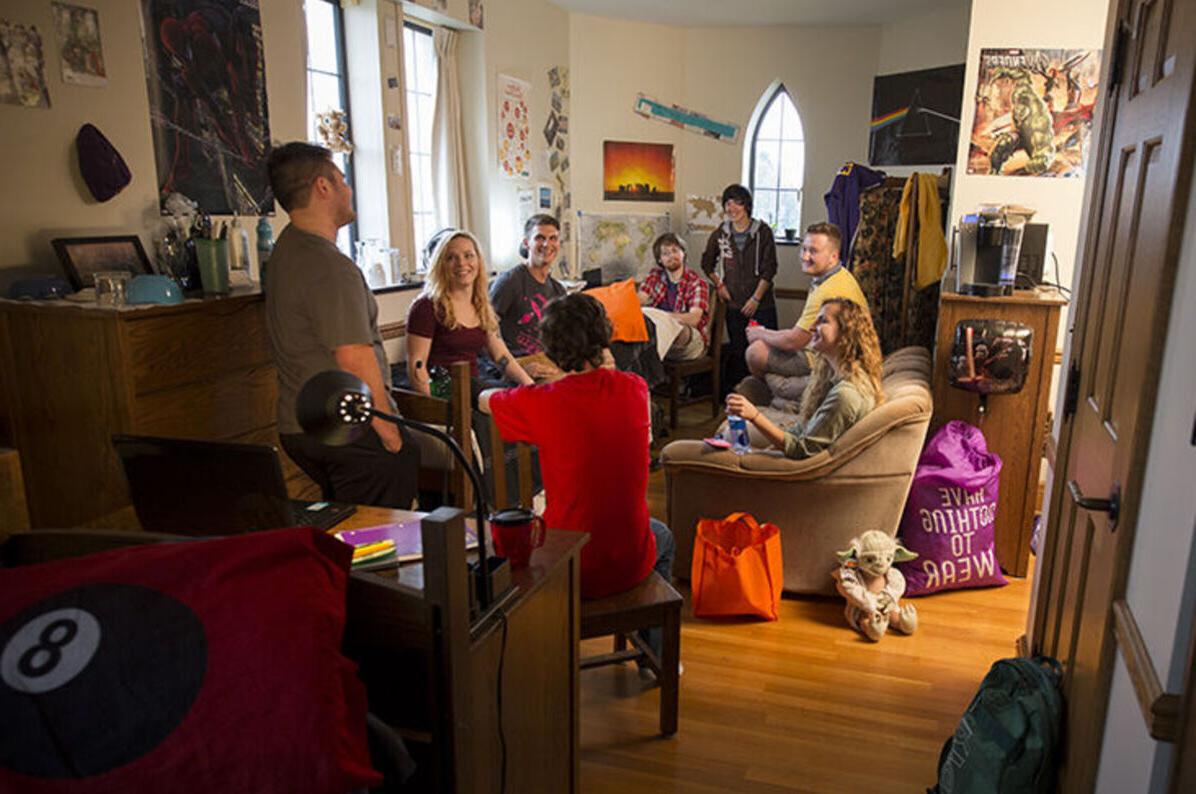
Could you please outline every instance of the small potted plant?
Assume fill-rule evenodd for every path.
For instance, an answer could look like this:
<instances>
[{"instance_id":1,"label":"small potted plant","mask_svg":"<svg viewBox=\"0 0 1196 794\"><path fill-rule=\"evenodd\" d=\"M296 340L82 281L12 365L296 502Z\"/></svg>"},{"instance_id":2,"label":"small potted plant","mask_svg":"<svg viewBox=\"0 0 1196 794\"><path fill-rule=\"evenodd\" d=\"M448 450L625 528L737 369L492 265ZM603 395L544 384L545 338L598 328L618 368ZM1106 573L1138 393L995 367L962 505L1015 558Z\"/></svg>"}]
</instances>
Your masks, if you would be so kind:
<instances>
[{"instance_id":1,"label":"small potted plant","mask_svg":"<svg viewBox=\"0 0 1196 794\"><path fill-rule=\"evenodd\" d=\"M792 242L796 240L797 230L796 228L786 228L784 231L784 236L787 241Z\"/></svg>"}]
</instances>

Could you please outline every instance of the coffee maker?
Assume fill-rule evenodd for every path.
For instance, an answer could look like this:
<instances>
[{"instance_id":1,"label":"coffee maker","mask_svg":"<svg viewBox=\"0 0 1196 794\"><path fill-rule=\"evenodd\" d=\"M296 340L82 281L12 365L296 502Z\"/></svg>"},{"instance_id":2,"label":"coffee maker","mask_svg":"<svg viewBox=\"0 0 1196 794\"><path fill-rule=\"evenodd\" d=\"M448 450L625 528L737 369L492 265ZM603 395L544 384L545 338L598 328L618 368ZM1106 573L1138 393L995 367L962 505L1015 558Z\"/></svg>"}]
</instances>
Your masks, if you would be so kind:
<instances>
[{"instance_id":1,"label":"coffee maker","mask_svg":"<svg viewBox=\"0 0 1196 794\"><path fill-rule=\"evenodd\" d=\"M1012 294L1016 278L1024 227L1034 211L1027 208L1007 205L982 205L976 212L963 215L955 230L952 267L956 274L956 292L987 297Z\"/></svg>"}]
</instances>

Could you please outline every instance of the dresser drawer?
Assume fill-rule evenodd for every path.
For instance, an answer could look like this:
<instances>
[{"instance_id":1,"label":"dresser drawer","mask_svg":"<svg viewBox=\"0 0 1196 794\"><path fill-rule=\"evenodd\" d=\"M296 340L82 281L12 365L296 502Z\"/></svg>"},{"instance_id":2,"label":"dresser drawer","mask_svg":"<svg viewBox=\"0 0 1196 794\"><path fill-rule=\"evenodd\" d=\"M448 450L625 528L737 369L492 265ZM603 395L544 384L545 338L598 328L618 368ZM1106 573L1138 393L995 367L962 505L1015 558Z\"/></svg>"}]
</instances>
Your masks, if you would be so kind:
<instances>
[{"instance_id":1,"label":"dresser drawer","mask_svg":"<svg viewBox=\"0 0 1196 794\"><path fill-rule=\"evenodd\" d=\"M205 439L233 439L255 430L274 427L276 422L277 383L274 365L267 363L205 381L162 389L135 397L130 413L135 432L148 435Z\"/></svg>"},{"instance_id":2,"label":"dresser drawer","mask_svg":"<svg viewBox=\"0 0 1196 794\"><path fill-rule=\"evenodd\" d=\"M139 395L214 378L221 375L262 365L271 360L264 322L264 306L260 298L204 302L173 314L139 317L133 314L121 323L132 393Z\"/></svg>"}]
</instances>

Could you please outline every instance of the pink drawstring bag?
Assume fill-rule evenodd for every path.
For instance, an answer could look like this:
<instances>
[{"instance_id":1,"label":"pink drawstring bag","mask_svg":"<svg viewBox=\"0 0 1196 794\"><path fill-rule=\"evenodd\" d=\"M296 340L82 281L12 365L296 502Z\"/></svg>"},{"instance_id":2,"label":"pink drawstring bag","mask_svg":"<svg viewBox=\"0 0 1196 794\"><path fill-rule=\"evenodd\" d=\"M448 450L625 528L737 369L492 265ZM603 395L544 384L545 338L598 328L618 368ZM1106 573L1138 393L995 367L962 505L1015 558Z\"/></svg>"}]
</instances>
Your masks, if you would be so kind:
<instances>
[{"instance_id":1,"label":"pink drawstring bag","mask_svg":"<svg viewBox=\"0 0 1196 794\"><path fill-rule=\"evenodd\" d=\"M947 590L1002 585L1007 584L996 560L994 549L994 530L1002 460L994 453L988 452L983 432L964 421L950 421L937 432L922 454L913 479L900 530L903 546L919 555L915 560L897 565L907 581L906 596L916 596Z\"/></svg>"}]
</instances>

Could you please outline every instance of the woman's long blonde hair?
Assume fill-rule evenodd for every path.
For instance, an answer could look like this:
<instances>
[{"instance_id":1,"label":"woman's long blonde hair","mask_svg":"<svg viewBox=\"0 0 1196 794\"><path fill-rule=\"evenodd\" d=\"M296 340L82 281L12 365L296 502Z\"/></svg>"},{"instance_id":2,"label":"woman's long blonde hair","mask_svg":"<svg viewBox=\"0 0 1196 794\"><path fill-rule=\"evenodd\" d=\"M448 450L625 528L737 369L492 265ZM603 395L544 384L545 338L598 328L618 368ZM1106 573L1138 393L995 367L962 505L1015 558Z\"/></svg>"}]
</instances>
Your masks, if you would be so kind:
<instances>
[{"instance_id":1,"label":"woman's long blonde hair","mask_svg":"<svg viewBox=\"0 0 1196 794\"><path fill-rule=\"evenodd\" d=\"M431 263L422 293L432 301L438 319L448 330L454 330L460 325L456 318L451 299L452 278L447 259L447 247L454 239L465 238L472 242L477 256L478 273L473 284L471 303L479 319L481 328L489 332L497 329L497 319L489 302L487 270L479 242L473 234L464 230L454 230L443 234L432 253Z\"/></svg>"},{"instance_id":2,"label":"woman's long blonde hair","mask_svg":"<svg viewBox=\"0 0 1196 794\"><path fill-rule=\"evenodd\" d=\"M838 305L836 319L839 326L838 352L840 380L851 381L861 393L873 396L876 406L884 402L882 382L882 356L877 335L870 317L862 307L848 299L834 298L825 301L821 306ZM810 381L803 394L799 412L799 421L804 425L814 414L832 387L836 372L824 356L817 354Z\"/></svg>"}]
</instances>

